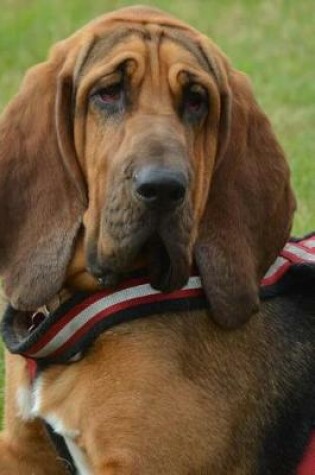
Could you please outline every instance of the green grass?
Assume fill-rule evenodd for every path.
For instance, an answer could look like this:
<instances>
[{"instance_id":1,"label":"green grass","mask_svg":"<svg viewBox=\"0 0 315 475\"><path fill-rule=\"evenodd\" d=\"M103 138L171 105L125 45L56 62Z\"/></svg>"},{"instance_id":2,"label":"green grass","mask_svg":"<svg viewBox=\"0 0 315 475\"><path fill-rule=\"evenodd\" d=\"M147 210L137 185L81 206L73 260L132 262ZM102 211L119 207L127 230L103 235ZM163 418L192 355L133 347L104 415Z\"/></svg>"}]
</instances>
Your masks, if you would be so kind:
<instances>
[{"instance_id":1,"label":"green grass","mask_svg":"<svg viewBox=\"0 0 315 475\"><path fill-rule=\"evenodd\" d=\"M315 37L314 33L315 15L314 0L205 0L160 0L145 2L171 12L197 27L213 38L229 56L236 67L250 74L259 101L270 117L280 140L286 151L292 170L294 187L298 198L298 210L295 221L294 232L300 235L315 228L315 142L314 138L315 122L315 91L314 68ZM25 70L31 65L44 59L51 44L67 35L97 15L135 2L106 0L2 0L0 19L0 109L4 106L17 89Z\"/></svg>"}]
</instances>

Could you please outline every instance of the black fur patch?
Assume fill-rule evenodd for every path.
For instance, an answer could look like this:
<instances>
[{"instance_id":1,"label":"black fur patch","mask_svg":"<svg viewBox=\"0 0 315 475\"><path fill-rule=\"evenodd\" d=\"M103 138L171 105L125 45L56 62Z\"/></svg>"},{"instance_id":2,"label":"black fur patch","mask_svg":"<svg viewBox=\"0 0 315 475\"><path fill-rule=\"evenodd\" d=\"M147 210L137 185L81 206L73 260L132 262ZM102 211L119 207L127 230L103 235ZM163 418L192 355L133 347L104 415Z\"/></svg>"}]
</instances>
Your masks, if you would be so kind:
<instances>
[{"instance_id":1,"label":"black fur patch","mask_svg":"<svg viewBox=\"0 0 315 475\"><path fill-rule=\"evenodd\" d=\"M290 291L285 295L266 302L266 317L275 331L283 350L280 361L275 361L275 374L279 381L285 388L281 396L274 406L275 414L272 421L265 429L258 459L257 475L294 475L306 449L312 428L315 421L315 267L303 266L294 270L294 285L290 286Z\"/></svg>"}]
</instances>

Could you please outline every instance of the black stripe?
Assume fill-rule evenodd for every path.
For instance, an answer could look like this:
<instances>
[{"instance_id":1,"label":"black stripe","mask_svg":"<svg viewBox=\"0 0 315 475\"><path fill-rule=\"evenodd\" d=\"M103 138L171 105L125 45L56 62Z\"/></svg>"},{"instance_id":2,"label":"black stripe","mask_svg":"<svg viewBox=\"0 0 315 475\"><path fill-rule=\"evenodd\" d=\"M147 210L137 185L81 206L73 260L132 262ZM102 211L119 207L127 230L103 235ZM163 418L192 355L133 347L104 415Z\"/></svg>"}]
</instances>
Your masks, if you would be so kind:
<instances>
[{"instance_id":1,"label":"black stripe","mask_svg":"<svg viewBox=\"0 0 315 475\"><path fill-rule=\"evenodd\" d=\"M10 306L7 307L1 325L1 332L3 340L10 352L17 354L23 354L27 353L29 349L41 339L44 333L48 331L50 327L75 306L83 302L90 294L84 293L78 293L73 297L72 297L59 307L56 312L50 314L49 318L44 319L42 323L33 331L28 334L26 329L24 333L28 336L22 340L19 339L19 333L14 324L25 317L25 313L21 311L17 310ZM28 320L31 314L27 313Z\"/></svg>"},{"instance_id":2,"label":"black stripe","mask_svg":"<svg viewBox=\"0 0 315 475\"><path fill-rule=\"evenodd\" d=\"M298 243L302 243L303 245L303 241L307 240L313 237L315 237L315 232L311 232L305 235L305 236L301 238L302 237L296 237L294 236L290 237L289 241L288 242Z\"/></svg>"},{"instance_id":3,"label":"black stripe","mask_svg":"<svg viewBox=\"0 0 315 475\"><path fill-rule=\"evenodd\" d=\"M260 289L260 299L265 300L281 295L286 295L297 292L305 292L312 288L315 289L315 266L313 263L303 262L304 263L292 264L286 272L276 283L272 285L262 286Z\"/></svg>"}]
</instances>

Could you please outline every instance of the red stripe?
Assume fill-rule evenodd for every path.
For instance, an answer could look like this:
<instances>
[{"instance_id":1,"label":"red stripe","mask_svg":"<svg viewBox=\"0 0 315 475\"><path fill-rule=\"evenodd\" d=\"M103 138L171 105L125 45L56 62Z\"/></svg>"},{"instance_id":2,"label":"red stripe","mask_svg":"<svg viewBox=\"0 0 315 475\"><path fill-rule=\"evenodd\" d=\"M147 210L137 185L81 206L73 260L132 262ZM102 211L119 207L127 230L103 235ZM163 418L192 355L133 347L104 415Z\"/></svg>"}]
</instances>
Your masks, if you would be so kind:
<instances>
[{"instance_id":1,"label":"red stripe","mask_svg":"<svg viewBox=\"0 0 315 475\"><path fill-rule=\"evenodd\" d=\"M164 293L135 298L126 302L117 304L101 311L88 321L81 327L60 347L48 356L51 358L57 357L70 347L76 344L79 339L92 327L100 321L107 318L113 314L123 310L154 302L161 302L166 300L178 300L182 298L196 297L204 295L202 289L189 289L177 291L169 294ZM170 299L170 295L173 297Z\"/></svg>"},{"instance_id":2,"label":"red stripe","mask_svg":"<svg viewBox=\"0 0 315 475\"><path fill-rule=\"evenodd\" d=\"M297 473L297 475L315 475L315 431L313 431L308 447L300 465L299 466Z\"/></svg>"},{"instance_id":3,"label":"red stripe","mask_svg":"<svg viewBox=\"0 0 315 475\"><path fill-rule=\"evenodd\" d=\"M261 285L265 286L274 284L276 282L284 275L287 270L291 265L291 263L289 262L284 262L272 275L266 278L263 278L261 282Z\"/></svg>"},{"instance_id":4,"label":"red stripe","mask_svg":"<svg viewBox=\"0 0 315 475\"><path fill-rule=\"evenodd\" d=\"M37 370L37 361L33 359L26 357L25 358L28 372L30 379L30 381L32 384L35 379Z\"/></svg>"}]
</instances>

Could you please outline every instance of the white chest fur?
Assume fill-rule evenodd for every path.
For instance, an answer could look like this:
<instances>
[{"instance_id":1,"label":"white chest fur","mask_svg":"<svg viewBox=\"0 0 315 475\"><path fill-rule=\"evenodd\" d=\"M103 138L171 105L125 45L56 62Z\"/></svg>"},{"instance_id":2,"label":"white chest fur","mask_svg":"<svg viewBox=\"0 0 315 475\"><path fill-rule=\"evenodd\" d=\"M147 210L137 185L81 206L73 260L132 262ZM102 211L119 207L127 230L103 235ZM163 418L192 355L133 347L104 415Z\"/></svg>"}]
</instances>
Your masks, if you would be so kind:
<instances>
[{"instance_id":1,"label":"white chest fur","mask_svg":"<svg viewBox=\"0 0 315 475\"><path fill-rule=\"evenodd\" d=\"M90 467L86 456L76 442L79 432L78 430L71 429L65 426L64 422L56 412L43 413L42 409L43 387L43 382L40 376L38 377L33 386L21 386L17 393L17 399L18 415L25 421L40 418L46 421L51 426L54 431L63 437L77 469L78 475L92 475L92 471Z\"/></svg>"}]
</instances>

